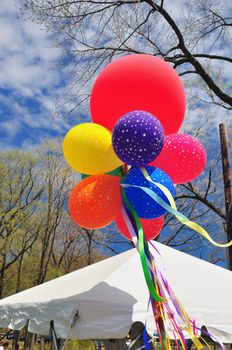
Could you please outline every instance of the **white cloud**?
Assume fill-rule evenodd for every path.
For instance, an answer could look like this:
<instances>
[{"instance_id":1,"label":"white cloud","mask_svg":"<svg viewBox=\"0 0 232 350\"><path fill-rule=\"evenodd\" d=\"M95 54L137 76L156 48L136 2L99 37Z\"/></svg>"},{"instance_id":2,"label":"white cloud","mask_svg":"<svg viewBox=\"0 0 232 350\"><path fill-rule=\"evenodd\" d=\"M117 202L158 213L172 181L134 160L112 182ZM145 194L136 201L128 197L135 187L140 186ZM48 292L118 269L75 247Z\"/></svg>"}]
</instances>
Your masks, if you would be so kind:
<instances>
[{"instance_id":1,"label":"white cloud","mask_svg":"<svg viewBox=\"0 0 232 350\"><path fill-rule=\"evenodd\" d=\"M43 129L60 131L67 128L67 123L55 123L51 116L51 110L62 95L64 90L64 86L62 70L55 66L60 54L60 50L51 46L48 34L44 31L36 24L28 20L21 18L17 4L14 0L1 0L0 27L0 105L0 133L4 135L1 138L1 146L8 147L17 144L17 133L21 133L23 128L32 129L37 129L38 134ZM28 98L34 105L34 107L29 105ZM23 141L17 145L23 147Z\"/></svg>"}]
</instances>

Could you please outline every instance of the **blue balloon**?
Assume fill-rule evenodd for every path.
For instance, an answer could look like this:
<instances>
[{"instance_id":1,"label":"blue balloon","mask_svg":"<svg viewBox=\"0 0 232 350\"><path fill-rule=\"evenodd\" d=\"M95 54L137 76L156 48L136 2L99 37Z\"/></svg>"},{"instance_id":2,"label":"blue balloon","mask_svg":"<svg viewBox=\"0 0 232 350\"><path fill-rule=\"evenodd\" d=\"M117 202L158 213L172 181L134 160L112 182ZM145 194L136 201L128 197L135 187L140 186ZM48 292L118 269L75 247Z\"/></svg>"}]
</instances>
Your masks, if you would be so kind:
<instances>
[{"instance_id":1,"label":"blue balloon","mask_svg":"<svg viewBox=\"0 0 232 350\"><path fill-rule=\"evenodd\" d=\"M137 187L125 187L125 193L130 203L133 207L137 213L140 218L148 219L153 218L159 217L164 214L166 210L146 193L145 194L144 190ZM154 184L148 181L144 176L140 169L141 168L132 168L129 172L124 179L124 184L139 186L143 186L152 190L163 200L169 205L169 202L167 198L163 192ZM174 185L169 176L163 171L158 168L150 166L143 167L146 169L152 181L159 183L166 187L174 197L175 192Z\"/></svg>"}]
</instances>

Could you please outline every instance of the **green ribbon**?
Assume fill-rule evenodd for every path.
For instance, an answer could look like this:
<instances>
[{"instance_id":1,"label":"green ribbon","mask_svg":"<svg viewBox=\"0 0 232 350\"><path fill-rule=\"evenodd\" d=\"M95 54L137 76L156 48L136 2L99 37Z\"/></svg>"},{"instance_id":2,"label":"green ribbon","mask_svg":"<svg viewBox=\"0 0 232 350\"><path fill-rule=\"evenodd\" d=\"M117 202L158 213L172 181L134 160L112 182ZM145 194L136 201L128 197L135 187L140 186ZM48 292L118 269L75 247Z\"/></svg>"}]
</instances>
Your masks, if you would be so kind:
<instances>
[{"instance_id":1,"label":"green ribbon","mask_svg":"<svg viewBox=\"0 0 232 350\"><path fill-rule=\"evenodd\" d=\"M136 212L128 200L125 191L123 187L122 188L122 193L123 199L127 207L132 215L136 225L136 228L138 232L138 248L142 265L144 276L150 293L153 299L154 299L158 302L163 302L164 300L159 295L156 290L156 283L155 279L153 280L152 280L149 269L147 263L146 253L145 250L149 251L148 245L146 239L145 241L144 232L141 223L138 216ZM122 185L124 182L124 177L122 177Z\"/></svg>"},{"instance_id":2,"label":"green ribbon","mask_svg":"<svg viewBox=\"0 0 232 350\"><path fill-rule=\"evenodd\" d=\"M123 167L121 166L115 169L110 172L106 173L107 174L109 175L121 177L123 173ZM81 178L82 180L92 175L82 174L81 173Z\"/></svg>"}]
</instances>

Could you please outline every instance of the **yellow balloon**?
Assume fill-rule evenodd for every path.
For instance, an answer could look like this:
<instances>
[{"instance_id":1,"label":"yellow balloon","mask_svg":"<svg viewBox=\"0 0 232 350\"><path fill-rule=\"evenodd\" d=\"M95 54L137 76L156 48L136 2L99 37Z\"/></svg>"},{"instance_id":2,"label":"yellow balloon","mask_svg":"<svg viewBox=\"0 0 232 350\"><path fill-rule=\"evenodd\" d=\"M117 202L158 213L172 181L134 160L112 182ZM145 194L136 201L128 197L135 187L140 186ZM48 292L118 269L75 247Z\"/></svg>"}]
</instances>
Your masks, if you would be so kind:
<instances>
[{"instance_id":1,"label":"yellow balloon","mask_svg":"<svg viewBox=\"0 0 232 350\"><path fill-rule=\"evenodd\" d=\"M63 150L64 156L69 165L77 171L83 174L94 175L109 172L123 164L115 154L112 145L112 139L111 132L101 125L93 123L85 123L76 126L69 131L65 137L63 143Z\"/></svg>"}]
</instances>

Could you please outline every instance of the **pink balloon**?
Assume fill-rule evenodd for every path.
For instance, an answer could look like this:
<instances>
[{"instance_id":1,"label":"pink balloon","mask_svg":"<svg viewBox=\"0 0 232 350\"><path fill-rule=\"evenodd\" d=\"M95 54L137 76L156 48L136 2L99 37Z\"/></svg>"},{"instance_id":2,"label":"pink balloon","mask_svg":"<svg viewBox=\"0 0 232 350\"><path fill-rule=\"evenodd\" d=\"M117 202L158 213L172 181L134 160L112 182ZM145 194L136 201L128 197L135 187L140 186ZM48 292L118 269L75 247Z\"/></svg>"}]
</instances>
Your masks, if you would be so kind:
<instances>
[{"instance_id":1,"label":"pink balloon","mask_svg":"<svg viewBox=\"0 0 232 350\"><path fill-rule=\"evenodd\" d=\"M182 184L191 181L195 179L201 174L205 167L207 159L205 150L202 144L195 138L189 135L185 134L171 134L166 136L163 148L160 154L150 165L157 167L165 171L170 177L175 184Z\"/></svg>"},{"instance_id":2,"label":"pink balloon","mask_svg":"<svg viewBox=\"0 0 232 350\"><path fill-rule=\"evenodd\" d=\"M160 217L153 219L140 219L144 232L147 241L151 240L157 237L159 234L164 224L164 215ZM117 216L115 221L118 228L120 232L123 236L129 240L131 240L131 237L128 229L123 217L122 213L120 212L121 213Z\"/></svg>"}]
</instances>

